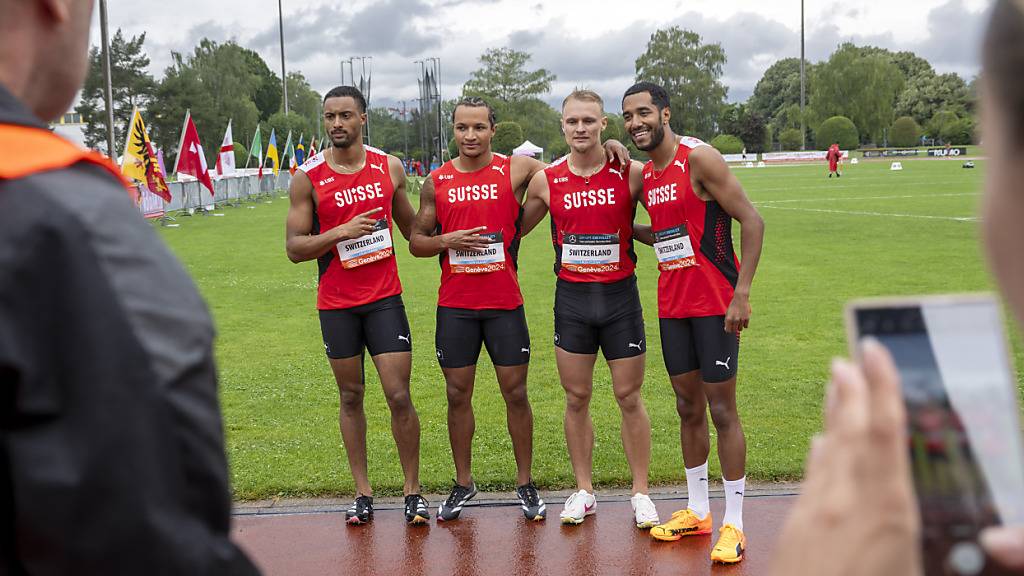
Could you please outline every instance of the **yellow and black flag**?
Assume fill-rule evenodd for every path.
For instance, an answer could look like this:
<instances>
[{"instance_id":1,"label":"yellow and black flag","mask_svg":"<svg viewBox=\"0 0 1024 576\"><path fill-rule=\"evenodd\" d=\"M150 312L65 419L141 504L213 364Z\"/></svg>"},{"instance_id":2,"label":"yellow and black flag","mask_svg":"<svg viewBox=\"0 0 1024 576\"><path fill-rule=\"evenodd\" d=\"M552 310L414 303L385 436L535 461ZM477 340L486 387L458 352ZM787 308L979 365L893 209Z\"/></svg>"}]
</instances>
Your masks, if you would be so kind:
<instances>
[{"instance_id":1,"label":"yellow and black flag","mask_svg":"<svg viewBox=\"0 0 1024 576\"><path fill-rule=\"evenodd\" d=\"M132 114L129 132L121 165L122 173L128 178L145 183L151 192L170 202L172 198L152 144L148 136L139 110L135 108Z\"/></svg>"}]
</instances>

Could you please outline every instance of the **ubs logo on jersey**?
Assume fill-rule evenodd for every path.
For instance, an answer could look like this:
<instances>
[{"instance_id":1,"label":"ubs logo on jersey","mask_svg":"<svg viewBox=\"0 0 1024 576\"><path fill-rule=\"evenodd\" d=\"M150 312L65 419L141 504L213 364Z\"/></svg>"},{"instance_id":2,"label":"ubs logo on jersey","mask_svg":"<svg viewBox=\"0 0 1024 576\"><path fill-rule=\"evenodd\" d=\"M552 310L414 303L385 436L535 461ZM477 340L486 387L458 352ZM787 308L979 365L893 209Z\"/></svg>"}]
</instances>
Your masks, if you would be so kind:
<instances>
[{"instance_id":1,"label":"ubs logo on jersey","mask_svg":"<svg viewBox=\"0 0 1024 576\"><path fill-rule=\"evenodd\" d=\"M568 182L569 178L566 176L564 177L560 177L553 180L554 183L557 184Z\"/></svg>"},{"instance_id":2,"label":"ubs logo on jersey","mask_svg":"<svg viewBox=\"0 0 1024 576\"><path fill-rule=\"evenodd\" d=\"M453 180L454 178L454 174L442 174L438 176L439 181L449 180Z\"/></svg>"},{"instance_id":3,"label":"ubs logo on jersey","mask_svg":"<svg viewBox=\"0 0 1024 576\"><path fill-rule=\"evenodd\" d=\"M319 186L323 186L332 182L336 179L332 176L325 179L319 181Z\"/></svg>"}]
</instances>

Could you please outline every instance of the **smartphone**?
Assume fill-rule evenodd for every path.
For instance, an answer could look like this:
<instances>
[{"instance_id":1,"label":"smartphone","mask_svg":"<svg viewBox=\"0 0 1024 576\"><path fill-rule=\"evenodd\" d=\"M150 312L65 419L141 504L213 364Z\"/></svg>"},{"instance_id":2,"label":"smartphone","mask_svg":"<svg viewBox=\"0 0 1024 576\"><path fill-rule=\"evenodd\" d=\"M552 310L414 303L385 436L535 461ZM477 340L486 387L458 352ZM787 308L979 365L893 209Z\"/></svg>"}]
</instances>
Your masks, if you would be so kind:
<instances>
[{"instance_id":1,"label":"smartphone","mask_svg":"<svg viewBox=\"0 0 1024 576\"><path fill-rule=\"evenodd\" d=\"M995 573L976 540L981 529L995 524L1024 524L1024 443L1021 438L1016 383L1003 326L1001 308L992 295L918 297L855 301L848 305L846 315L851 354L857 356L857 344L863 337L874 337L889 349L899 370L907 413L908 443L915 489L921 514L923 556L926 575L970 576Z\"/></svg>"}]
</instances>

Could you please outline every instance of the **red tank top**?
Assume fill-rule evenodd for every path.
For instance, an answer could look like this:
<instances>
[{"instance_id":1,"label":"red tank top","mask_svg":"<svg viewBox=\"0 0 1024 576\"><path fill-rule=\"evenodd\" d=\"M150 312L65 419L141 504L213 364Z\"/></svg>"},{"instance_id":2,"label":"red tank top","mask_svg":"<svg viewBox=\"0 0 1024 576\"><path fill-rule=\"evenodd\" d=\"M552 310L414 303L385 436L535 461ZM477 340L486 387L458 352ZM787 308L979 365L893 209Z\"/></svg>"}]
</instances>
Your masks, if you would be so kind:
<instances>
[{"instance_id":1,"label":"red tank top","mask_svg":"<svg viewBox=\"0 0 1024 576\"><path fill-rule=\"evenodd\" d=\"M633 250L632 227L635 208L632 202L629 185L629 165L623 167L609 160L601 171L586 179L571 172L566 155L545 169L549 190L549 205L552 240L555 252L555 273L563 280L574 282L591 282L610 283L629 277L634 273L636 256Z\"/></svg>"},{"instance_id":2,"label":"red tank top","mask_svg":"<svg viewBox=\"0 0 1024 576\"><path fill-rule=\"evenodd\" d=\"M440 255L441 278L438 306L469 309L514 309L523 304L517 278L517 259L520 236L521 207L512 189L510 157L494 153L490 164L475 172L465 173L458 171L450 161L431 173L435 191L435 202L438 225L438 234L484 226L488 227L480 234L489 236L491 243L487 250L481 253L445 249Z\"/></svg>"},{"instance_id":3,"label":"red tank top","mask_svg":"<svg viewBox=\"0 0 1024 576\"><path fill-rule=\"evenodd\" d=\"M386 153L365 145L366 159L364 169L352 174L341 174L328 165L323 152L310 157L300 168L311 180L316 196L313 233L317 234L345 223L361 213L380 207L384 209L374 215L379 219L374 233L359 238L340 242L318 259L319 275L317 307L322 310L352 308L402 293L392 242L392 201L394 192Z\"/></svg>"},{"instance_id":4,"label":"red tank top","mask_svg":"<svg viewBox=\"0 0 1024 576\"><path fill-rule=\"evenodd\" d=\"M643 169L644 203L650 215L660 272L658 290L659 318L682 318L724 315L732 299L740 265L733 248L731 229L732 218L714 201L704 201L697 196L692 187L688 157L693 148L707 145L696 138L684 137L671 164L658 174L650 161Z\"/></svg>"}]
</instances>

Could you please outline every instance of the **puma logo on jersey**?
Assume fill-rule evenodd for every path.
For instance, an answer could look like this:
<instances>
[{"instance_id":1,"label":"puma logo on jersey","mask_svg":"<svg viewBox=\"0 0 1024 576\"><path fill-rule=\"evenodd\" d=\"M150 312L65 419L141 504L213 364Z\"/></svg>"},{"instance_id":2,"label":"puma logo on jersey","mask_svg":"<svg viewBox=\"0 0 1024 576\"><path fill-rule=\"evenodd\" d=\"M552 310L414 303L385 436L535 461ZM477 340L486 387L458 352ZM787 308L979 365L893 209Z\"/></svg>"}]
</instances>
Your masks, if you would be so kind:
<instances>
[{"instance_id":1,"label":"puma logo on jersey","mask_svg":"<svg viewBox=\"0 0 1024 576\"><path fill-rule=\"evenodd\" d=\"M383 169L383 163L377 164L370 163L370 168L373 169L378 170L381 174L385 174L384 170Z\"/></svg>"},{"instance_id":2,"label":"puma logo on jersey","mask_svg":"<svg viewBox=\"0 0 1024 576\"><path fill-rule=\"evenodd\" d=\"M402 336L404 335L399 334L398 337L397 335L398 340L403 341L403 340L411 344L411 339L410 341L411 334Z\"/></svg>"},{"instance_id":3,"label":"puma logo on jersey","mask_svg":"<svg viewBox=\"0 0 1024 576\"><path fill-rule=\"evenodd\" d=\"M552 181L556 184L558 184L568 182L569 178L566 176L567 177L562 177L556 178Z\"/></svg>"},{"instance_id":4,"label":"puma logo on jersey","mask_svg":"<svg viewBox=\"0 0 1024 576\"><path fill-rule=\"evenodd\" d=\"M681 162L678 160L674 160L673 164L679 167L680 167L681 171L685 173L686 172L686 168L685 161Z\"/></svg>"},{"instance_id":5,"label":"puma logo on jersey","mask_svg":"<svg viewBox=\"0 0 1024 576\"><path fill-rule=\"evenodd\" d=\"M716 366L720 365L725 367L726 370L730 370L729 363L731 360L731 356L726 359L726 361L716 361Z\"/></svg>"},{"instance_id":6,"label":"puma logo on jersey","mask_svg":"<svg viewBox=\"0 0 1024 576\"><path fill-rule=\"evenodd\" d=\"M454 174L442 174L438 176L438 179L442 181L447 180L453 180L454 178Z\"/></svg>"},{"instance_id":7,"label":"puma logo on jersey","mask_svg":"<svg viewBox=\"0 0 1024 576\"><path fill-rule=\"evenodd\" d=\"M643 176L644 179L648 179L652 178L652 173L650 172L646 172Z\"/></svg>"},{"instance_id":8,"label":"puma logo on jersey","mask_svg":"<svg viewBox=\"0 0 1024 576\"><path fill-rule=\"evenodd\" d=\"M319 186L323 186L334 181L336 179L332 176L325 179L319 181Z\"/></svg>"},{"instance_id":9,"label":"puma logo on jersey","mask_svg":"<svg viewBox=\"0 0 1024 576\"><path fill-rule=\"evenodd\" d=\"M524 353L529 354L530 352L530 348L521 348L521 352Z\"/></svg>"},{"instance_id":10,"label":"puma logo on jersey","mask_svg":"<svg viewBox=\"0 0 1024 576\"><path fill-rule=\"evenodd\" d=\"M622 170L615 170L610 168L607 170L611 173L617 175L622 181L623 177Z\"/></svg>"},{"instance_id":11,"label":"puma logo on jersey","mask_svg":"<svg viewBox=\"0 0 1024 576\"><path fill-rule=\"evenodd\" d=\"M505 175L504 170L504 165L502 164L503 165L492 166L492 169L499 172L500 173L504 176Z\"/></svg>"},{"instance_id":12,"label":"puma logo on jersey","mask_svg":"<svg viewBox=\"0 0 1024 576\"><path fill-rule=\"evenodd\" d=\"M644 340L642 339L637 343L633 343L629 342L628 344L628 348L637 348L638 350L642 350L642 344Z\"/></svg>"}]
</instances>

